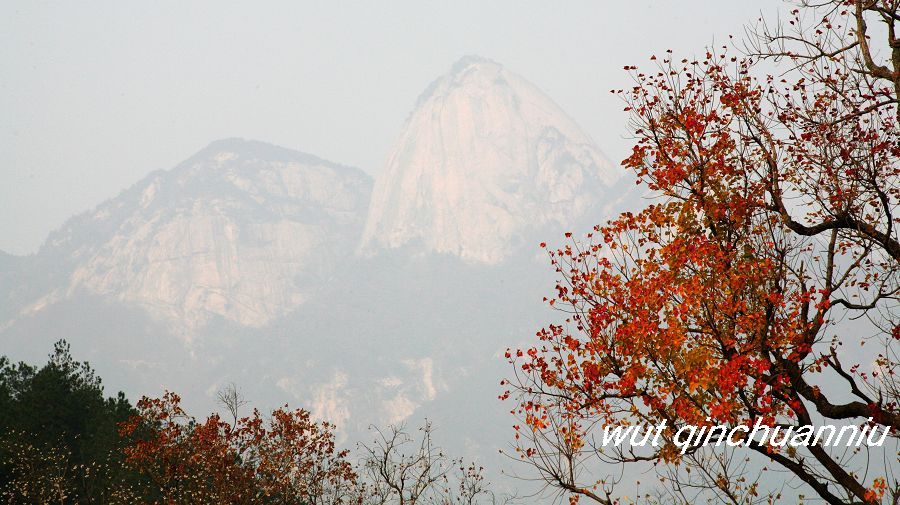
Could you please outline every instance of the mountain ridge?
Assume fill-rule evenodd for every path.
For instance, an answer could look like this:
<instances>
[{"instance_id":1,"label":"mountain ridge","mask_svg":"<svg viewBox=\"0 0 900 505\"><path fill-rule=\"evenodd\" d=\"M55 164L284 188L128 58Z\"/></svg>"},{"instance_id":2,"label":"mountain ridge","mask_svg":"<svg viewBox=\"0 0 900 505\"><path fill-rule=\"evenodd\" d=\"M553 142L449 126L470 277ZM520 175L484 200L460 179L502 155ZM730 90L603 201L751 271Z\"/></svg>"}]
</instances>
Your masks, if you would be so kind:
<instances>
[{"instance_id":1,"label":"mountain ridge","mask_svg":"<svg viewBox=\"0 0 900 505\"><path fill-rule=\"evenodd\" d=\"M216 140L170 170L158 170L90 210L72 217L50 235L36 255L40 263L53 264L55 288L30 305L33 311L61 298L73 296L81 289L136 304L188 331L207 322L210 313L233 318L246 324L259 325L303 302L321 275L354 250L373 182L363 170L331 162L313 155L258 141L233 138Z\"/></svg>"},{"instance_id":2,"label":"mountain ridge","mask_svg":"<svg viewBox=\"0 0 900 505\"><path fill-rule=\"evenodd\" d=\"M178 391L201 409L216 409L215 391L234 381L264 405L276 407L287 400L341 425L341 431L359 437L369 425L433 419L467 445L490 447L480 454L495 454L508 413L492 389L509 370L502 350L521 341L554 316L541 300L552 288L555 274L537 244L561 240L564 232L586 230L620 207L626 184L589 136L539 89L491 59L465 56L422 92L379 177L381 197L406 203L377 209L373 197L375 182L363 170L264 142L233 137L213 141L169 170L158 170L54 230L35 256L0 258L0 344L38 354L59 338L67 338L113 377L122 377L135 394L159 395L166 389ZM364 243L370 220L376 225L368 232L389 242Z\"/></svg>"}]
</instances>

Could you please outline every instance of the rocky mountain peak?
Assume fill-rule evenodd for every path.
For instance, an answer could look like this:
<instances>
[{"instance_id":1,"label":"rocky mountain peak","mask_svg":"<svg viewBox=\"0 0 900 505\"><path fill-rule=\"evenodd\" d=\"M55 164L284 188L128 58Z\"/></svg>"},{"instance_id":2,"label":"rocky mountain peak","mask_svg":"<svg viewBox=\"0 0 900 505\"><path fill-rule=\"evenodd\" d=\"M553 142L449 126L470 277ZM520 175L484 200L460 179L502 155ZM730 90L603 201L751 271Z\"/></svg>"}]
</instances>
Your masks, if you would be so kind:
<instances>
[{"instance_id":1,"label":"rocky mountain peak","mask_svg":"<svg viewBox=\"0 0 900 505\"><path fill-rule=\"evenodd\" d=\"M476 263L498 263L508 256L537 230L570 225L604 200L604 190L618 178L611 165L585 133L555 103L534 85L492 60L468 55L453 65L448 73L437 79L422 93L376 183L360 250L367 254L409 246L428 252L448 253Z\"/></svg>"}]
</instances>

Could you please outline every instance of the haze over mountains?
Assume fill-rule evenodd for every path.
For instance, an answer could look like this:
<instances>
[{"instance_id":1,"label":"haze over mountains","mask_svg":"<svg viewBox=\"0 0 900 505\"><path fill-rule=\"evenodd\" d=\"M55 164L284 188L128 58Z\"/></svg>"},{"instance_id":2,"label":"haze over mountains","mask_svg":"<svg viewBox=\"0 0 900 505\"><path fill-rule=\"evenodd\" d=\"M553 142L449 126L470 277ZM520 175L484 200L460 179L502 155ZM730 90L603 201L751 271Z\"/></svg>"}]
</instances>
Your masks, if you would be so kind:
<instances>
[{"instance_id":1,"label":"haze over mountains","mask_svg":"<svg viewBox=\"0 0 900 505\"><path fill-rule=\"evenodd\" d=\"M134 305L189 332L206 324L213 315L247 326L259 327L291 311L314 294L315 286L349 261L357 250L369 255L404 247L419 253L446 253L474 263L497 264L541 237L540 232L554 233L578 223L590 210L595 213L609 200L606 191L619 175L580 128L535 86L493 61L470 56L460 60L421 95L374 187L365 172L302 153L254 141L231 139L216 141L172 170L156 172L90 212L77 216L53 233L33 260L67 266L45 293L31 299L10 281L5 287L27 315L82 290Z\"/></svg>"},{"instance_id":2,"label":"haze over mountains","mask_svg":"<svg viewBox=\"0 0 900 505\"><path fill-rule=\"evenodd\" d=\"M506 372L501 350L531 337L549 314L539 311L541 296L552 290L552 273L535 244L558 239L564 230L583 231L606 218L612 206L624 197L618 173L587 135L537 87L493 61L466 56L421 95L376 182L360 170L261 142L236 139L218 140L171 170L156 172L91 211L71 219L51 235L38 253L24 258L0 254L0 342L8 355L42 356L55 339L66 338L108 378L135 394L159 394L163 387L204 398L211 407L217 387L235 381L256 401L307 407L341 425L352 437L371 423L399 422L423 414L447 422L447 435L473 448L503 440L505 407L497 402L495 386ZM482 423L494 414L499 420L489 429Z\"/></svg>"}]
</instances>

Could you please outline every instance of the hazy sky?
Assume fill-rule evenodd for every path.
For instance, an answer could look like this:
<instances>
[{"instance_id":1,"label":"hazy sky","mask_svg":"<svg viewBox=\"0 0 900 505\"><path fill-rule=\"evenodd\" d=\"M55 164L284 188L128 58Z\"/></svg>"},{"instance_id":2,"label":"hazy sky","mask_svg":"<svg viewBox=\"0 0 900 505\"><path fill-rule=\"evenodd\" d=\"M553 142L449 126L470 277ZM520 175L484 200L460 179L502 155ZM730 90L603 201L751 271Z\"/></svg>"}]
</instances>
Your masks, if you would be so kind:
<instances>
[{"instance_id":1,"label":"hazy sky","mask_svg":"<svg viewBox=\"0 0 900 505\"><path fill-rule=\"evenodd\" d=\"M787 6L775 0L525 2L521 1L269 2L121 1L54 2L0 1L0 249L19 254L35 252L48 233L71 215L89 209L157 169L168 169L216 139L235 136L267 141L377 173L418 94L462 55L475 54L492 58L535 83L565 109L615 162L623 158L630 144L623 137L622 104L607 91L628 84L623 65L645 63L650 54L670 48L685 55L700 54L712 41L724 42L728 34L741 34L743 24Z\"/></svg>"}]
</instances>

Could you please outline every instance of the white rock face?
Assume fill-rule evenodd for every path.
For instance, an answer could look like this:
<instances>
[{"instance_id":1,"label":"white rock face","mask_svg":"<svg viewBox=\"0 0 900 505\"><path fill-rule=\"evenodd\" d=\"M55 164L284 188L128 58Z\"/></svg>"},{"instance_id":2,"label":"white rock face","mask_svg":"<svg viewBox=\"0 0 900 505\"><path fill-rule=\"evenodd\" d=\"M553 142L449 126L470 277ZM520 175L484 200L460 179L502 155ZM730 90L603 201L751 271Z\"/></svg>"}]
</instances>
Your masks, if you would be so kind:
<instances>
[{"instance_id":1,"label":"white rock face","mask_svg":"<svg viewBox=\"0 0 900 505\"><path fill-rule=\"evenodd\" d=\"M364 254L407 246L421 247L426 252L451 253L473 263L499 263L532 232L550 226L568 226L604 199L604 192L619 176L585 133L546 95L527 81L492 61L468 56L454 65L450 73L436 80L420 98L382 172L378 175L361 245Z\"/></svg>"},{"instance_id":2,"label":"white rock face","mask_svg":"<svg viewBox=\"0 0 900 505\"><path fill-rule=\"evenodd\" d=\"M198 328L216 316L248 326L261 326L301 304L320 281L328 277L339 262L353 254L362 228L371 188L370 178L359 170L338 165L304 154L257 142L234 139L216 142L170 172L159 172L96 209L91 216L78 218L48 243L51 248L76 249L78 260L70 279L69 296L82 289L135 304L184 328Z\"/></svg>"}]
</instances>

